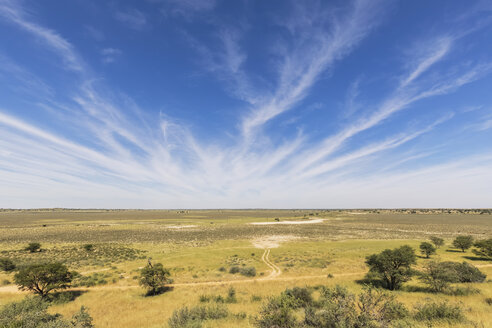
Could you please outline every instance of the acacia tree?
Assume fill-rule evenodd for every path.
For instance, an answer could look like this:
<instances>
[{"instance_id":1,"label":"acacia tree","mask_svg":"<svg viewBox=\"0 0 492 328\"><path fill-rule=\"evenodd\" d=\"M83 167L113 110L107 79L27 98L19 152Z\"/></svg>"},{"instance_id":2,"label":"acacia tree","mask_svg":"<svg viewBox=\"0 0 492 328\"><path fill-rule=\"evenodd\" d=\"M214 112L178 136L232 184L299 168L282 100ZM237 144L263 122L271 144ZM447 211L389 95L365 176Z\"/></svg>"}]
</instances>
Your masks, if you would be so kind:
<instances>
[{"instance_id":1,"label":"acacia tree","mask_svg":"<svg viewBox=\"0 0 492 328\"><path fill-rule=\"evenodd\" d=\"M430 239L432 243L437 247L435 248L439 248L444 245L444 239L439 237L433 236L431 236Z\"/></svg>"},{"instance_id":2,"label":"acacia tree","mask_svg":"<svg viewBox=\"0 0 492 328\"><path fill-rule=\"evenodd\" d=\"M473 245L473 237L471 236L460 236L456 237L452 244L455 247L462 250L462 252L466 252L464 251L468 249Z\"/></svg>"},{"instance_id":3,"label":"acacia tree","mask_svg":"<svg viewBox=\"0 0 492 328\"><path fill-rule=\"evenodd\" d=\"M147 295L155 295L163 291L166 284L170 282L169 278L170 274L169 270L165 269L161 263L156 263L153 266L149 259L149 264L141 270L140 285L147 289Z\"/></svg>"},{"instance_id":4,"label":"acacia tree","mask_svg":"<svg viewBox=\"0 0 492 328\"><path fill-rule=\"evenodd\" d=\"M381 279L385 287L390 290L396 290L400 288L402 284L410 279L413 273L411 267L412 265L416 263L416 257L414 249L407 245L391 250L387 249L379 254L374 254L366 258L366 263L369 267L369 273L374 275Z\"/></svg>"},{"instance_id":5,"label":"acacia tree","mask_svg":"<svg viewBox=\"0 0 492 328\"><path fill-rule=\"evenodd\" d=\"M492 238L490 239L482 240L475 242L474 247L478 248L472 250L474 254L487 258L492 259Z\"/></svg>"},{"instance_id":6,"label":"acacia tree","mask_svg":"<svg viewBox=\"0 0 492 328\"><path fill-rule=\"evenodd\" d=\"M428 258L433 254L436 252L436 248L430 243L426 242L422 242L420 245L420 250L422 254L423 254Z\"/></svg>"},{"instance_id":7,"label":"acacia tree","mask_svg":"<svg viewBox=\"0 0 492 328\"><path fill-rule=\"evenodd\" d=\"M72 280L72 274L65 265L58 263L45 263L43 264L34 264L20 269L18 273L15 273L14 280L21 290L28 290L40 295L43 299L52 291L69 287Z\"/></svg>"}]
</instances>

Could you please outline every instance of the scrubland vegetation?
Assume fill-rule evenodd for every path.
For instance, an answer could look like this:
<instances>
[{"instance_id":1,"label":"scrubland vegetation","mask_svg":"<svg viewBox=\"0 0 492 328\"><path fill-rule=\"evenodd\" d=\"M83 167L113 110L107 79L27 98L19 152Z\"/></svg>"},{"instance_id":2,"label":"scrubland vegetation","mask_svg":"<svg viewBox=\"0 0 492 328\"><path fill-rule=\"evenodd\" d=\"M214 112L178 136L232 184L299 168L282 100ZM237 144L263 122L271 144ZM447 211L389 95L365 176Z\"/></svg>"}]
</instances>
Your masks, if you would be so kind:
<instances>
[{"instance_id":1,"label":"scrubland vegetation","mask_svg":"<svg viewBox=\"0 0 492 328\"><path fill-rule=\"evenodd\" d=\"M120 211L116 210L4 210L0 211L0 327L270 327L491 327L492 321L492 212L486 209L480 210L309 210ZM254 222L281 222L286 224L253 225ZM304 220L309 224L287 224Z\"/></svg>"}]
</instances>

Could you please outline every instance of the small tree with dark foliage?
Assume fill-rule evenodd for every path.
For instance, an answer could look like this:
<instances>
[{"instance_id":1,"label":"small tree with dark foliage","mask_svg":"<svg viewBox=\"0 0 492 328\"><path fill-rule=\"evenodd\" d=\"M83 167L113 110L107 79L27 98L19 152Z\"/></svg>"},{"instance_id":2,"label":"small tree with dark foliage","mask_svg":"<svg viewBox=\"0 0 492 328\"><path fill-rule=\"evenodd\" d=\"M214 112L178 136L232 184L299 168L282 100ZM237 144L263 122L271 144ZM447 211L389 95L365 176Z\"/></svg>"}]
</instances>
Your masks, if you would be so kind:
<instances>
[{"instance_id":1,"label":"small tree with dark foliage","mask_svg":"<svg viewBox=\"0 0 492 328\"><path fill-rule=\"evenodd\" d=\"M473 237L471 236L460 236L456 237L452 244L455 247L462 250L462 252L466 252L464 251L468 249L473 245Z\"/></svg>"},{"instance_id":2,"label":"small tree with dark foliage","mask_svg":"<svg viewBox=\"0 0 492 328\"><path fill-rule=\"evenodd\" d=\"M433 236L431 237L430 238L431 242L435 245L436 248L439 248L444 245L444 239L439 237Z\"/></svg>"},{"instance_id":3,"label":"small tree with dark foliage","mask_svg":"<svg viewBox=\"0 0 492 328\"><path fill-rule=\"evenodd\" d=\"M369 267L369 273L377 277L382 280L384 287L390 290L396 290L400 288L402 284L411 278L413 271L410 267L416 263L416 257L414 249L407 245L391 250L387 249L379 254L374 254L366 258L366 263Z\"/></svg>"},{"instance_id":4,"label":"small tree with dark foliage","mask_svg":"<svg viewBox=\"0 0 492 328\"><path fill-rule=\"evenodd\" d=\"M36 242L32 242L28 244L28 246L24 249L32 253L40 251L41 247L41 244Z\"/></svg>"},{"instance_id":5,"label":"small tree with dark foliage","mask_svg":"<svg viewBox=\"0 0 492 328\"><path fill-rule=\"evenodd\" d=\"M15 270L16 266L13 262L13 261L7 258L0 258L0 270L8 272Z\"/></svg>"},{"instance_id":6,"label":"small tree with dark foliage","mask_svg":"<svg viewBox=\"0 0 492 328\"><path fill-rule=\"evenodd\" d=\"M146 267L141 270L140 283L143 287L147 289L147 295L155 295L161 293L165 288L166 284L170 282L169 278L170 274L169 270L165 269L161 263L157 263L153 265L150 260Z\"/></svg>"},{"instance_id":7,"label":"small tree with dark foliage","mask_svg":"<svg viewBox=\"0 0 492 328\"><path fill-rule=\"evenodd\" d=\"M428 258L437 251L436 250L436 249L431 243L427 242L422 242L420 245L420 250L422 254L423 254Z\"/></svg>"},{"instance_id":8,"label":"small tree with dark foliage","mask_svg":"<svg viewBox=\"0 0 492 328\"><path fill-rule=\"evenodd\" d=\"M492 238L490 239L482 240L475 242L474 247L477 248L472 250L475 255L480 256L486 258L492 259Z\"/></svg>"},{"instance_id":9,"label":"small tree with dark foliage","mask_svg":"<svg viewBox=\"0 0 492 328\"><path fill-rule=\"evenodd\" d=\"M58 263L45 263L43 264L34 264L20 269L18 273L15 273L14 280L21 290L28 290L40 295L43 299L52 291L69 287L72 280L72 274L65 265Z\"/></svg>"}]
</instances>

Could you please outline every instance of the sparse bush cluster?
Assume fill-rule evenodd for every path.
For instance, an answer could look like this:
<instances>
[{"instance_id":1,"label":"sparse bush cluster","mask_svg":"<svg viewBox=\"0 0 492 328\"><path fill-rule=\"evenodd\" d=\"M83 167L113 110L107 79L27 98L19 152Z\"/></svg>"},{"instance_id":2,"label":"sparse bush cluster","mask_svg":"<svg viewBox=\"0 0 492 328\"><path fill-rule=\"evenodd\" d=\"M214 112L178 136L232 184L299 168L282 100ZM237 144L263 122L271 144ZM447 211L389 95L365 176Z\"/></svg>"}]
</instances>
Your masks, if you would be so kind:
<instances>
[{"instance_id":1,"label":"sparse bush cluster","mask_svg":"<svg viewBox=\"0 0 492 328\"><path fill-rule=\"evenodd\" d=\"M449 290L449 285L453 283L479 283L485 281L486 275L481 272L477 267L465 262L461 263L448 261L444 262L432 261L425 264L423 271L419 272L411 268L416 262L416 258L414 250L410 246L406 245L392 250L387 249L380 253L371 255L366 258L366 263L369 267L369 271L366 277L366 282L376 283L390 290L395 290L400 289L404 282L410 280L412 276L418 275L421 280L428 285L430 290L434 292L440 292L447 291L453 294L462 292L468 293L472 291L463 289ZM422 243L420 249L428 256L436 249L429 243Z\"/></svg>"},{"instance_id":2,"label":"sparse bush cluster","mask_svg":"<svg viewBox=\"0 0 492 328\"><path fill-rule=\"evenodd\" d=\"M99 285L104 285L108 283L108 279L113 275L110 273L101 273L97 272L89 275L82 275L78 273L73 273L73 281L72 286L75 287L91 287Z\"/></svg>"},{"instance_id":3,"label":"sparse bush cluster","mask_svg":"<svg viewBox=\"0 0 492 328\"><path fill-rule=\"evenodd\" d=\"M389 327L412 326L412 321L437 321L460 322L466 320L459 305L450 305L446 303L424 303L411 312L404 305L396 300L394 296L377 289L365 288L363 292L358 295L353 294L343 287L337 286L333 288L321 287L319 299L312 298L312 290L307 288L296 288L285 291L277 297L270 298L262 307L255 321L256 327L261 328L284 327L288 328L317 327L337 328L342 327Z\"/></svg>"},{"instance_id":4,"label":"sparse bush cluster","mask_svg":"<svg viewBox=\"0 0 492 328\"><path fill-rule=\"evenodd\" d=\"M74 314L71 320L64 319L60 314L51 314L47 312L49 304L38 297L28 297L21 301L8 304L4 306L0 309L0 328L30 327L55 328L90 328L94 327L91 316L88 313L86 308L82 306L78 312Z\"/></svg>"},{"instance_id":5,"label":"sparse bush cluster","mask_svg":"<svg viewBox=\"0 0 492 328\"><path fill-rule=\"evenodd\" d=\"M216 303L237 303L236 292L236 290L232 287L231 286L228 290L226 298L221 295L201 295L199 298L200 302L204 303L212 301Z\"/></svg>"},{"instance_id":6,"label":"sparse bush cluster","mask_svg":"<svg viewBox=\"0 0 492 328\"><path fill-rule=\"evenodd\" d=\"M254 267L243 267L233 266L229 269L229 273L232 274L236 274L238 273L244 276L251 277L257 276L256 275L256 268Z\"/></svg>"},{"instance_id":7,"label":"sparse bush cluster","mask_svg":"<svg viewBox=\"0 0 492 328\"><path fill-rule=\"evenodd\" d=\"M114 244L84 244L82 247L78 246L68 246L48 248L43 247L38 243L30 243L25 248L18 250L2 250L0 256L4 260L10 260L18 267L26 266L33 263L48 262L59 262L72 267L93 266L104 266L117 263L139 259L146 259L143 251L122 245Z\"/></svg>"},{"instance_id":8,"label":"sparse bush cluster","mask_svg":"<svg viewBox=\"0 0 492 328\"><path fill-rule=\"evenodd\" d=\"M189 308L190 307L184 307L174 311L172 315L168 320L168 324L170 328L198 328L202 327L203 321L208 320L214 320L224 318L229 315L229 311L224 305L220 304L215 304L211 305L201 305Z\"/></svg>"}]
</instances>

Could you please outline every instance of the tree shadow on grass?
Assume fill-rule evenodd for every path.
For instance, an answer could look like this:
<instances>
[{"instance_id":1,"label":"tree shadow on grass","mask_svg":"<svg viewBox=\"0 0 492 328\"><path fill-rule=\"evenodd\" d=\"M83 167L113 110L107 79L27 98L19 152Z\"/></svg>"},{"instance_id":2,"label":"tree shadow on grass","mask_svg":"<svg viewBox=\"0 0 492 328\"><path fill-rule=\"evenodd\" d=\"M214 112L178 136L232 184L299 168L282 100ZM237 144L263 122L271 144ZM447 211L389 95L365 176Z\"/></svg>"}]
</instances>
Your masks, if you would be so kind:
<instances>
[{"instance_id":1,"label":"tree shadow on grass","mask_svg":"<svg viewBox=\"0 0 492 328\"><path fill-rule=\"evenodd\" d=\"M355 281L356 283L361 285L374 287L377 288L385 288L385 287L382 280L371 278L366 277L362 279L360 279Z\"/></svg>"},{"instance_id":2,"label":"tree shadow on grass","mask_svg":"<svg viewBox=\"0 0 492 328\"><path fill-rule=\"evenodd\" d=\"M459 253L463 253L463 254L465 253L460 250L452 249L446 249L446 252Z\"/></svg>"},{"instance_id":3,"label":"tree shadow on grass","mask_svg":"<svg viewBox=\"0 0 492 328\"><path fill-rule=\"evenodd\" d=\"M424 286L406 285L402 287L401 290L407 292L411 292L428 293L434 294L438 293L434 291L428 287Z\"/></svg>"},{"instance_id":4,"label":"tree shadow on grass","mask_svg":"<svg viewBox=\"0 0 492 328\"><path fill-rule=\"evenodd\" d=\"M167 292L171 291L175 288L172 286L165 286L153 291L151 290L146 292L144 295L144 297L150 297L160 295Z\"/></svg>"},{"instance_id":5,"label":"tree shadow on grass","mask_svg":"<svg viewBox=\"0 0 492 328\"><path fill-rule=\"evenodd\" d=\"M491 258L489 258L478 256L464 256L464 258L472 261L491 261Z\"/></svg>"},{"instance_id":6,"label":"tree shadow on grass","mask_svg":"<svg viewBox=\"0 0 492 328\"><path fill-rule=\"evenodd\" d=\"M88 291L76 290L69 290L71 291L66 291L56 292L47 296L47 300L52 303L55 304L63 304L68 303L75 300L77 298L87 292Z\"/></svg>"}]
</instances>

